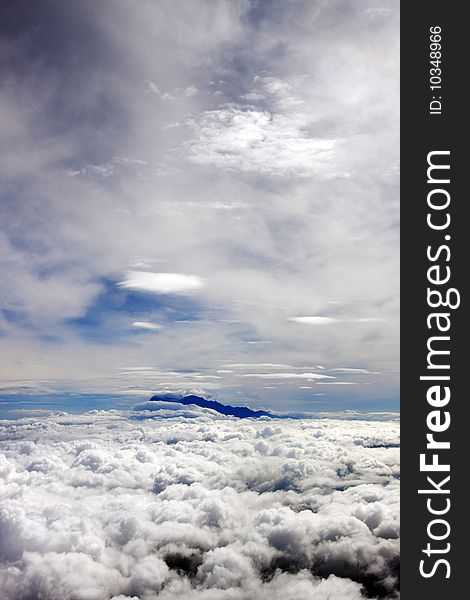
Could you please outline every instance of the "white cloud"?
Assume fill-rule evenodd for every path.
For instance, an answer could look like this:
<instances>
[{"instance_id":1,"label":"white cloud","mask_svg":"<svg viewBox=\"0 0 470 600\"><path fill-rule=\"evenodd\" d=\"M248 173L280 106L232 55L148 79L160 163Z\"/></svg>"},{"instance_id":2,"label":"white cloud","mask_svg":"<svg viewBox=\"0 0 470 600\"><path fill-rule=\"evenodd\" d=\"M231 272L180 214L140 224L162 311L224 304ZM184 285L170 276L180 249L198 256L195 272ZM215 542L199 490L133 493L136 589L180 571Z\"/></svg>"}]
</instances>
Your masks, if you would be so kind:
<instances>
[{"instance_id":1,"label":"white cloud","mask_svg":"<svg viewBox=\"0 0 470 600\"><path fill-rule=\"evenodd\" d=\"M251 373L238 375L241 377L252 377L256 378L277 379L305 379L309 380L318 379L333 379L335 377L316 373L308 373L310 372L302 373L287 372L285 373Z\"/></svg>"},{"instance_id":2,"label":"white cloud","mask_svg":"<svg viewBox=\"0 0 470 600\"><path fill-rule=\"evenodd\" d=\"M123 288L162 294L173 294L186 293L198 290L204 287L205 283L204 279L198 276L175 273L157 273L145 271L131 271L127 273L127 278L116 285Z\"/></svg>"},{"instance_id":3,"label":"white cloud","mask_svg":"<svg viewBox=\"0 0 470 600\"><path fill-rule=\"evenodd\" d=\"M207 111L198 117L188 120L194 132L194 138L186 143L188 159L197 164L211 166L229 170L264 173L268 174L306 176L310 175L325 176L332 175L329 166L336 143L334 139L309 138L303 131L306 122L297 115L272 114L265 110L245 109L230 105L218 109Z\"/></svg>"},{"instance_id":4,"label":"white cloud","mask_svg":"<svg viewBox=\"0 0 470 600\"><path fill-rule=\"evenodd\" d=\"M288 320L291 321L303 324L314 325L327 325L332 324L338 322L338 319L333 318L329 317L319 316L299 316L297 317L289 317Z\"/></svg>"},{"instance_id":5,"label":"white cloud","mask_svg":"<svg viewBox=\"0 0 470 600\"><path fill-rule=\"evenodd\" d=\"M369 373L371 372L366 369L359 368L341 367L337 367L339 368L333 368L329 370L333 372L348 373L354 373L367 374L371 374Z\"/></svg>"},{"instance_id":6,"label":"white cloud","mask_svg":"<svg viewBox=\"0 0 470 600\"><path fill-rule=\"evenodd\" d=\"M138 412L100 411L2 423L4 431L0 445L1 508L0 513L0 585L3 600L39 597L48 600L60 598L168 600L184 599L291 600L313 597L320 600L361 600L364 581L368 592L389 599L396 598L399 545L399 427L398 422L330 419L261 421L229 419L197 407L168 406L164 411L145 412L151 401Z\"/></svg>"},{"instance_id":7,"label":"white cloud","mask_svg":"<svg viewBox=\"0 0 470 600\"><path fill-rule=\"evenodd\" d=\"M353 319L350 321L362 323L364 322L366 323L370 322L372 323L377 322L375 323L383 322L386 320L385 319L377 317L368 317L364 318L361 318Z\"/></svg>"},{"instance_id":8,"label":"white cloud","mask_svg":"<svg viewBox=\"0 0 470 600\"><path fill-rule=\"evenodd\" d=\"M270 76L255 76L254 81L256 82L260 82L268 93L282 97L289 93L292 89L292 85L288 82L278 78Z\"/></svg>"},{"instance_id":9,"label":"white cloud","mask_svg":"<svg viewBox=\"0 0 470 600\"><path fill-rule=\"evenodd\" d=\"M346 323L373 323L384 322L384 319L380 318L373 317L361 318L338 318L319 316L297 316L295 317L288 317L287 321L291 321L303 324L312 325L327 325L341 322Z\"/></svg>"},{"instance_id":10,"label":"white cloud","mask_svg":"<svg viewBox=\"0 0 470 600\"><path fill-rule=\"evenodd\" d=\"M199 89L197 87L193 86L188 86L182 90L183 95L186 97L191 97L196 95L199 93Z\"/></svg>"},{"instance_id":11,"label":"white cloud","mask_svg":"<svg viewBox=\"0 0 470 600\"><path fill-rule=\"evenodd\" d=\"M199 89L195 86L191 85L184 88L179 88L175 89L170 92L162 92L158 85L152 81L147 80L143 83L145 83L149 90L158 96L165 101L170 101L174 100L178 98L190 98L197 95L199 93Z\"/></svg>"},{"instance_id":12,"label":"white cloud","mask_svg":"<svg viewBox=\"0 0 470 600\"><path fill-rule=\"evenodd\" d=\"M247 100L256 101L264 99L264 95L259 92L259 91L255 89L253 90L240 96L243 99Z\"/></svg>"},{"instance_id":13,"label":"white cloud","mask_svg":"<svg viewBox=\"0 0 470 600\"><path fill-rule=\"evenodd\" d=\"M140 321L136 321L132 323L132 327L148 330L152 330L154 331L159 330L163 327L162 326L156 323Z\"/></svg>"},{"instance_id":14,"label":"white cloud","mask_svg":"<svg viewBox=\"0 0 470 600\"><path fill-rule=\"evenodd\" d=\"M357 385L357 383L356 382L340 381L337 381L333 382L318 382L318 384L329 385Z\"/></svg>"},{"instance_id":15,"label":"white cloud","mask_svg":"<svg viewBox=\"0 0 470 600\"><path fill-rule=\"evenodd\" d=\"M290 365L281 363L229 363L224 365L224 367L233 368L273 368L294 368Z\"/></svg>"}]
</instances>

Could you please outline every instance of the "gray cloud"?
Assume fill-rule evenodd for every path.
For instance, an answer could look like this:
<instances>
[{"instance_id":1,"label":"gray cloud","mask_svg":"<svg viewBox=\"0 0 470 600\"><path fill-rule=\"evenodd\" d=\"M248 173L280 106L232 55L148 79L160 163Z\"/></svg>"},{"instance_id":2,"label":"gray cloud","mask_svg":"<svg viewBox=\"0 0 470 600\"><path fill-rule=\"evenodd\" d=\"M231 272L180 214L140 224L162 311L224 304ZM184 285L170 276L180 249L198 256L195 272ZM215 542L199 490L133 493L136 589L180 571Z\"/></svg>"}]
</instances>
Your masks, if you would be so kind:
<instances>
[{"instance_id":1,"label":"gray cloud","mask_svg":"<svg viewBox=\"0 0 470 600\"><path fill-rule=\"evenodd\" d=\"M0 327L7 340L1 358L11 386L21 386L23 380L46 381L56 389L81 385L114 391L120 385L114 364L137 366L157 361L161 370L200 369L202 356L208 376L217 373L218 361L291 364L295 367L317 362L332 368L347 364L380 373L356 394L328 396L344 406L379 399L390 407L398 395L398 6L388 1L380 11L369 1L353 4L344 1L286 2L266 10L263 3L241 1L140 2L138 11L132 2L82 2L65 8L43 0L37 13L19 14L26 34L1 36L4 86L0 95L0 124L5 137L0 161L3 184L0 239L3 312ZM244 378L245 392L256 403L286 404L298 387L266 395L254 379ZM303 327L287 320L296 315L324 315L333 321L329 327ZM114 309L124 301L113 296L113 290L142 295L142 303L125 314ZM97 340L74 323L99 311L101 337ZM176 306L175 296L197 284L197 306ZM133 321L164 324L158 335L140 335ZM183 276L172 288L155 277ZM224 377L217 389L222 391L235 382ZM304 399L295 397L299 410Z\"/></svg>"}]
</instances>

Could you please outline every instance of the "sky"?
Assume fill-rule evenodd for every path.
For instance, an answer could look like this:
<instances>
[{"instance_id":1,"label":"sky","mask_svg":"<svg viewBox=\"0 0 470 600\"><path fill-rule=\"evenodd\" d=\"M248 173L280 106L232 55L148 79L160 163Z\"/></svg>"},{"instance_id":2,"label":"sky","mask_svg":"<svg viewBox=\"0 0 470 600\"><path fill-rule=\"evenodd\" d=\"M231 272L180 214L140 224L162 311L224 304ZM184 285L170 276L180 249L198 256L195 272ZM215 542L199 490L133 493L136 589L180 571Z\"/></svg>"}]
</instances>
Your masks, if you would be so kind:
<instances>
[{"instance_id":1,"label":"sky","mask_svg":"<svg viewBox=\"0 0 470 600\"><path fill-rule=\"evenodd\" d=\"M89 398L101 397L117 405L161 391L195 392L229 403L276 410L398 409L399 383L399 5L393 1L302 0L279 2L256 0L68 1L40 0L33 2L2 2L0 124L3 140L0 151L1 396L4 402L63 398L72 406L89 405Z\"/></svg>"}]
</instances>

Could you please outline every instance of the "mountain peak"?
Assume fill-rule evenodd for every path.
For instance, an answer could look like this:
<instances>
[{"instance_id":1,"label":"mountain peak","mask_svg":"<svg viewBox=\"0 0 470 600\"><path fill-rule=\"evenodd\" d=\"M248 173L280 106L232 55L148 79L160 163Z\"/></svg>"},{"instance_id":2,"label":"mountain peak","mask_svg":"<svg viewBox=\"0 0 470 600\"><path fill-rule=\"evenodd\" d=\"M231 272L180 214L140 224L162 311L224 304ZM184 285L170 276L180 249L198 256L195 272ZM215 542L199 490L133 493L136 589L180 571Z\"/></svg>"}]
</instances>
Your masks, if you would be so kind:
<instances>
[{"instance_id":1,"label":"mountain peak","mask_svg":"<svg viewBox=\"0 0 470 600\"><path fill-rule=\"evenodd\" d=\"M270 413L261 410L255 411L247 407L243 407L226 405L213 400L208 400L202 396L192 395L192 394L183 396L175 394L158 394L151 397L149 401L172 402L179 403L185 405L193 405L211 409L221 414L229 416L234 416L240 418L245 418L274 417Z\"/></svg>"}]
</instances>

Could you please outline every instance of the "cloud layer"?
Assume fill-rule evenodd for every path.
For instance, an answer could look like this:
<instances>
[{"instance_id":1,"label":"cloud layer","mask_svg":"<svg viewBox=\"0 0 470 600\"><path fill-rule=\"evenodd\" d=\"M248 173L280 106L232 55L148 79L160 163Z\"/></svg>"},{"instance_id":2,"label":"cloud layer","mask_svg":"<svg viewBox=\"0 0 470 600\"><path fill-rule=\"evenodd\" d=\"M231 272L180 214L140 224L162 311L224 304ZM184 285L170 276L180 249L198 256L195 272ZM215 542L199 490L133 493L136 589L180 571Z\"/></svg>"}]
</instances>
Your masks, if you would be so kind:
<instances>
[{"instance_id":1,"label":"cloud layer","mask_svg":"<svg viewBox=\"0 0 470 600\"><path fill-rule=\"evenodd\" d=\"M87 600L162 599L278 599L361 600L365 592L371 598L396 598L397 588L399 528L398 515L399 485L398 424L392 421L306 420L239 422L196 407L184 407L184 413L169 409L153 413L94 412L78 416L64 414L46 418L3 423L1 434L0 585L3 600L25 600L30 598Z\"/></svg>"},{"instance_id":2,"label":"cloud layer","mask_svg":"<svg viewBox=\"0 0 470 600\"><path fill-rule=\"evenodd\" d=\"M254 0L139 1L138 10L130 0L68 3L66 8L53 0L40 0L26 11L22 3L9 3L2 19L0 38L1 59L0 126L5 137L0 156L1 194L0 210L1 296L0 333L7 342L1 356L6 387L20 389L25 381L57 391L84 388L115 392L122 387L149 388L147 379L118 380L119 365L151 365L160 372L196 371L214 378L212 389L224 393L234 384L259 407L264 403L275 409L295 400L298 409L307 409L311 399L295 382L272 380L263 389L256 378L237 380L216 373L221 363L280 363L299 368L313 364L361 368L380 375L355 379L356 386L329 386L326 400L338 406L367 404L396 409L398 390L398 78L399 6L392 0L383 1L379 10L372 0L307 0L267 3ZM145 335L135 322L163 325L157 335ZM346 396L340 388L358 390Z\"/></svg>"}]
</instances>

